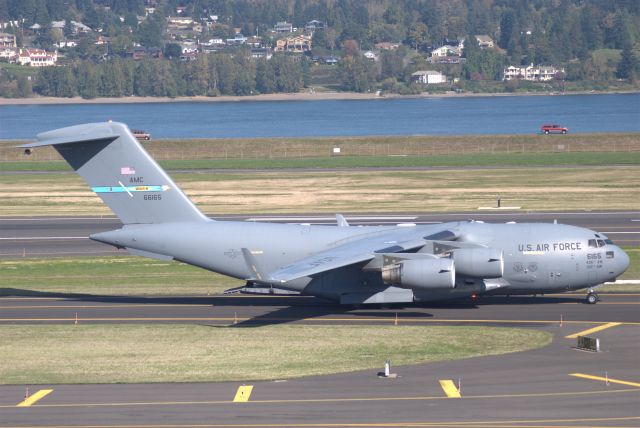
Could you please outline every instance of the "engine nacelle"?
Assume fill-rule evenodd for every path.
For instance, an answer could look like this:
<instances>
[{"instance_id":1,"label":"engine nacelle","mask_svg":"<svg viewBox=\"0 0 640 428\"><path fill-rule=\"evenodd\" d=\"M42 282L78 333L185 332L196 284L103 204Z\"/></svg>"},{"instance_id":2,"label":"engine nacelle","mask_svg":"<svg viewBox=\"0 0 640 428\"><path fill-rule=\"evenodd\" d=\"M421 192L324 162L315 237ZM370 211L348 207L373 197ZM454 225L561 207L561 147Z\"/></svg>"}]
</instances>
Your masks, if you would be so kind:
<instances>
[{"instance_id":1,"label":"engine nacelle","mask_svg":"<svg viewBox=\"0 0 640 428\"><path fill-rule=\"evenodd\" d=\"M432 289L455 288L455 269L453 259L420 259L406 260L389 267L385 267L382 271L382 279L387 283L393 284L405 288L427 290Z\"/></svg>"},{"instance_id":2,"label":"engine nacelle","mask_svg":"<svg viewBox=\"0 0 640 428\"><path fill-rule=\"evenodd\" d=\"M494 248L462 248L453 251L453 259L457 273L470 277L487 279L502 277L504 272L504 260L502 250Z\"/></svg>"}]
</instances>

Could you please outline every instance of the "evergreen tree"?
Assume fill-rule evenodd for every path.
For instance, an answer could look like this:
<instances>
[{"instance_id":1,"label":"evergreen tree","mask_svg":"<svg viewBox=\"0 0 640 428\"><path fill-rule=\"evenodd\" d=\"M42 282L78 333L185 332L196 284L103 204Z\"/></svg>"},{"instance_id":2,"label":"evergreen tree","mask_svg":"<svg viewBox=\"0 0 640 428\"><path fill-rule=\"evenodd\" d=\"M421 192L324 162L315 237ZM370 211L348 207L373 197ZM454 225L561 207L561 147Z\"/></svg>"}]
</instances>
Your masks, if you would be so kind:
<instances>
[{"instance_id":1,"label":"evergreen tree","mask_svg":"<svg viewBox=\"0 0 640 428\"><path fill-rule=\"evenodd\" d=\"M259 59L256 64L256 90L263 94L272 93L275 91L275 74L274 70L272 66L272 62L265 59Z\"/></svg>"},{"instance_id":2,"label":"evergreen tree","mask_svg":"<svg viewBox=\"0 0 640 428\"><path fill-rule=\"evenodd\" d=\"M616 72L616 76L621 79L627 79L633 82L636 80L636 75L638 66L638 62L631 48L628 44L622 52L621 58L617 66Z\"/></svg>"},{"instance_id":3,"label":"evergreen tree","mask_svg":"<svg viewBox=\"0 0 640 428\"><path fill-rule=\"evenodd\" d=\"M339 62L338 67L338 74L340 78L341 84L344 90L359 92L365 92L371 90L375 81L375 72L372 63L368 60L360 56L348 57Z\"/></svg>"}]
</instances>

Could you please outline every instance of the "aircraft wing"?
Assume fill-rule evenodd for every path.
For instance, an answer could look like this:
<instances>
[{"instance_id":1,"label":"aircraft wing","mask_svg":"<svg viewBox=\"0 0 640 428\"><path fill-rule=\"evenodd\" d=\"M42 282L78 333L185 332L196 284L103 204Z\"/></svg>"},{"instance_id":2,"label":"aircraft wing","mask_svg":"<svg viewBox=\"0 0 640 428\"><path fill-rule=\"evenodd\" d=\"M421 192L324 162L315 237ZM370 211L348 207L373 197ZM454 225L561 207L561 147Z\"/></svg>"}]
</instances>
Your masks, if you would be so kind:
<instances>
[{"instance_id":1,"label":"aircraft wing","mask_svg":"<svg viewBox=\"0 0 640 428\"><path fill-rule=\"evenodd\" d=\"M422 248L426 243L425 239L416 237L416 238L398 242L390 240L390 235L386 234L382 236L364 238L317 253L309 257L300 260L275 272L266 275L272 283L285 283L299 278L306 277L339 268L370 261L375 258L377 253L397 253Z\"/></svg>"}]
</instances>

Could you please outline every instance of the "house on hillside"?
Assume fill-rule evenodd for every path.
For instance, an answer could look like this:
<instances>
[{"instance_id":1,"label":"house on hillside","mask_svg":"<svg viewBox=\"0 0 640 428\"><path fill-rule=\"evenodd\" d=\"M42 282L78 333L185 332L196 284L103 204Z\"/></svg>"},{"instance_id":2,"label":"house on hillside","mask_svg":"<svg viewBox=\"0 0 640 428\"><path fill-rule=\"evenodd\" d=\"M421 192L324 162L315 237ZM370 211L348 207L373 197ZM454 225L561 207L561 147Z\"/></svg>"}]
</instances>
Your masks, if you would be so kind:
<instances>
[{"instance_id":1,"label":"house on hillside","mask_svg":"<svg viewBox=\"0 0 640 428\"><path fill-rule=\"evenodd\" d=\"M315 19L311 21L310 21L305 24L305 32L307 33L311 33L311 34L315 31L320 29L324 30L325 27L325 23Z\"/></svg>"},{"instance_id":2,"label":"house on hillside","mask_svg":"<svg viewBox=\"0 0 640 428\"><path fill-rule=\"evenodd\" d=\"M280 39L276 41L276 46L274 49L275 52L281 52L302 53L311 50L312 41L310 36L300 35L301 36L296 36Z\"/></svg>"},{"instance_id":3,"label":"house on hillside","mask_svg":"<svg viewBox=\"0 0 640 428\"><path fill-rule=\"evenodd\" d=\"M177 29L184 29L189 28L193 25L194 21L192 17L186 16L171 16L166 18L167 22L167 27Z\"/></svg>"},{"instance_id":4,"label":"house on hillside","mask_svg":"<svg viewBox=\"0 0 640 428\"><path fill-rule=\"evenodd\" d=\"M274 27L274 31L277 33L289 33L293 32L293 26L292 24L285 21L281 22L277 22L275 26Z\"/></svg>"},{"instance_id":5,"label":"house on hillside","mask_svg":"<svg viewBox=\"0 0 640 428\"><path fill-rule=\"evenodd\" d=\"M447 81L446 76L439 72L434 70L421 70L414 72L411 76L411 81L414 83L418 83L427 85L436 84L446 83Z\"/></svg>"},{"instance_id":6,"label":"house on hillside","mask_svg":"<svg viewBox=\"0 0 640 428\"><path fill-rule=\"evenodd\" d=\"M147 49L143 46L135 46L126 52L126 56L131 58L135 61L137 61L142 60L142 59L147 57L148 55Z\"/></svg>"},{"instance_id":7,"label":"house on hillside","mask_svg":"<svg viewBox=\"0 0 640 428\"><path fill-rule=\"evenodd\" d=\"M242 45L246 43L247 39L242 33L236 33L234 37L235 38L230 38L226 39L226 44L229 46L238 46Z\"/></svg>"},{"instance_id":8,"label":"house on hillside","mask_svg":"<svg viewBox=\"0 0 640 428\"><path fill-rule=\"evenodd\" d=\"M495 46L494 42L490 36L486 35L475 35L475 37L477 41L480 48L483 49L490 48L494 48Z\"/></svg>"},{"instance_id":9,"label":"house on hillside","mask_svg":"<svg viewBox=\"0 0 640 428\"><path fill-rule=\"evenodd\" d=\"M11 62L11 63L16 61L17 55L17 48L9 47L0 47L0 60L3 61Z\"/></svg>"},{"instance_id":10,"label":"house on hillside","mask_svg":"<svg viewBox=\"0 0 640 428\"><path fill-rule=\"evenodd\" d=\"M380 42L375 44L375 48L378 50L394 50L399 48L399 43L389 42Z\"/></svg>"},{"instance_id":11,"label":"house on hillside","mask_svg":"<svg viewBox=\"0 0 640 428\"><path fill-rule=\"evenodd\" d=\"M54 66L57 61L57 52L48 52L42 49L30 48L23 49L19 49L17 56L17 62L21 65L27 65L33 67L37 67Z\"/></svg>"},{"instance_id":12,"label":"house on hillside","mask_svg":"<svg viewBox=\"0 0 640 428\"><path fill-rule=\"evenodd\" d=\"M539 81L549 81L554 79L558 73L564 73L564 68L557 68L554 66L534 66L534 64L530 64L529 66L508 66L503 69L503 81L516 80Z\"/></svg>"},{"instance_id":13,"label":"house on hillside","mask_svg":"<svg viewBox=\"0 0 640 428\"><path fill-rule=\"evenodd\" d=\"M378 58L378 54L372 51L365 51L363 54L363 56L367 59L371 61L377 61L379 57Z\"/></svg>"},{"instance_id":14,"label":"house on hillside","mask_svg":"<svg viewBox=\"0 0 640 428\"><path fill-rule=\"evenodd\" d=\"M267 59L267 60L271 59L272 55L270 48L262 47L253 47L250 51L250 56L255 59Z\"/></svg>"},{"instance_id":15,"label":"house on hillside","mask_svg":"<svg viewBox=\"0 0 640 428\"><path fill-rule=\"evenodd\" d=\"M0 48L15 48L16 46L16 36L13 34L0 32Z\"/></svg>"}]
</instances>

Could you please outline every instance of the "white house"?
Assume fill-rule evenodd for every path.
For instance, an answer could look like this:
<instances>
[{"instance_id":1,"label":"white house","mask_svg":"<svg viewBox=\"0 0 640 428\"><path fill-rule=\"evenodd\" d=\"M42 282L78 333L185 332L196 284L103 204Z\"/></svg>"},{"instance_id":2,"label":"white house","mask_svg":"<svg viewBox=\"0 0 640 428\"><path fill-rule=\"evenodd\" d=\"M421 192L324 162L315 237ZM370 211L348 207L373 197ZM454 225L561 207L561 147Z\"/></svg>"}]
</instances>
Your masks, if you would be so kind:
<instances>
[{"instance_id":1,"label":"white house","mask_svg":"<svg viewBox=\"0 0 640 428\"><path fill-rule=\"evenodd\" d=\"M431 70L420 70L412 73L411 78L412 82L424 84L428 85L435 84L446 83L447 79L445 75L437 71Z\"/></svg>"},{"instance_id":2,"label":"white house","mask_svg":"<svg viewBox=\"0 0 640 428\"><path fill-rule=\"evenodd\" d=\"M486 35L475 35L476 41L477 39L478 44L481 49L492 48L495 46L494 42L490 36Z\"/></svg>"},{"instance_id":3,"label":"white house","mask_svg":"<svg viewBox=\"0 0 640 428\"><path fill-rule=\"evenodd\" d=\"M525 66L520 67L511 65L503 69L503 80L505 81L517 79L519 80L536 81L549 81L554 79L557 73L565 72L563 67L559 69L553 66L535 66L532 64Z\"/></svg>"},{"instance_id":4,"label":"white house","mask_svg":"<svg viewBox=\"0 0 640 428\"><path fill-rule=\"evenodd\" d=\"M289 33L293 32L293 26L292 24L285 21L283 22L277 22L277 23L274 27L274 31L278 33Z\"/></svg>"},{"instance_id":5,"label":"white house","mask_svg":"<svg viewBox=\"0 0 640 428\"><path fill-rule=\"evenodd\" d=\"M431 56L436 58L441 57L456 56L460 56L462 53L462 48L455 46L449 45L445 45L435 49L431 51Z\"/></svg>"},{"instance_id":6,"label":"white house","mask_svg":"<svg viewBox=\"0 0 640 428\"><path fill-rule=\"evenodd\" d=\"M363 54L364 57L372 61L376 61L378 60L378 56L375 52L371 51L365 51Z\"/></svg>"},{"instance_id":7,"label":"white house","mask_svg":"<svg viewBox=\"0 0 640 428\"><path fill-rule=\"evenodd\" d=\"M240 33L236 33L235 37L226 39L226 44L232 46L236 46L245 44L247 40L247 37Z\"/></svg>"},{"instance_id":8,"label":"white house","mask_svg":"<svg viewBox=\"0 0 640 428\"><path fill-rule=\"evenodd\" d=\"M28 65L32 67L39 67L52 66L56 64L57 60L57 52L48 52L41 49L30 48L26 49L21 49L18 51L17 62L21 65Z\"/></svg>"},{"instance_id":9,"label":"white house","mask_svg":"<svg viewBox=\"0 0 640 428\"><path fill-rule=\"evenodd\" d=\"M16 36L13 34L0 32L0 47L16 47Z\"/></svg>"},{"instance_id":10,"label":"white house","mask_svg":"<svg viewBox=\"0 0 640 428\"><path fill-rule=\"evenodd\" d=\"M0 60L4 60L10 62L14 62L17 56L17 50L16 48L8 47L0 47Z\"/></svg>"}]
</instances>

